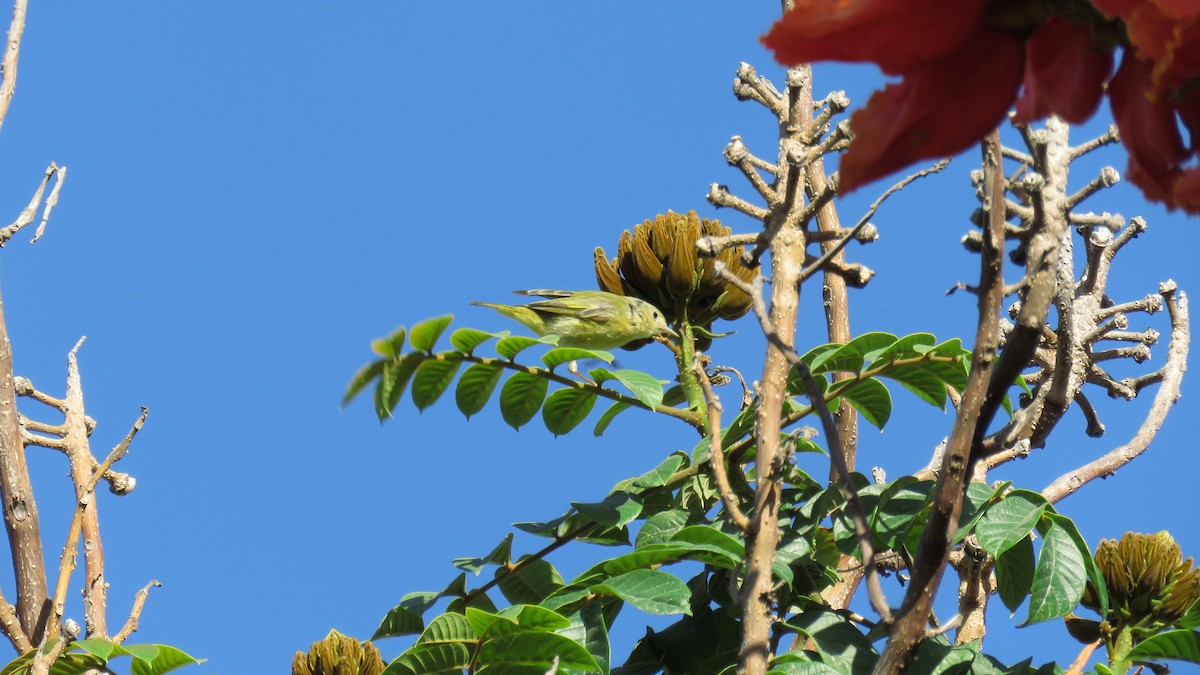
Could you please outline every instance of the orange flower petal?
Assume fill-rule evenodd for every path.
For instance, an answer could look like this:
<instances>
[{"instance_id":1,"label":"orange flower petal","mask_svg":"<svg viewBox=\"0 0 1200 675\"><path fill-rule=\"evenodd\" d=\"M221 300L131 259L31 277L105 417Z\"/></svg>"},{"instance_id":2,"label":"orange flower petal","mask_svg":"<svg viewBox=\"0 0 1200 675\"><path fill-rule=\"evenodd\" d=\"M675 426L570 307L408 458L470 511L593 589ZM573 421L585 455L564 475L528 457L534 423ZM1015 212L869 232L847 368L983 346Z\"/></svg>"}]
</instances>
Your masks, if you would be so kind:
<instances>
[{"instance_id":1,"label":"orange flower petal","mask_svg":"<svg viewBox=\"0 0 1200 675\"><path fill-rule=\"evenodd\" d=\"M1112 51L1098 48L1092 43L1090 27L1053 16L1026 42L1026 55L1024 93L1017 102L1017 120L1024 123L1056 114L1071 123L1080 123L1090 118L1098 106L1103 94L1103 85L1112 72Z\"/></svg>"},{"instance_id":2,"label":"orange flower petal","mask_svg":"<svg viewBox=\"0 0 1200 675\"><path fill-rule=\"evenodd\" d=\"M852 116L850 126L855 138L841 160L839 169L841 190L849 191L919 160L955 154L968 147L998 125L1011 106L1022 78L1024 58L1022 38L1012 33L997 31L985 31L975 35L963 48L945 58L906 73L902 82L891 85L873 95L865 107Z\"/></svg>"},{"instance_id":3,"label":"orange flower petal","mask_svg":"<svg viewBox=\"0 0 1200 675\"><path fill-rule=\"evenodd\" d=\"M1156 97L1165 91L1182 86L1200 75L1200 3L1195 0L1093 0L1093 4L1110 18L1117 18L1125 23L1130 41L1140 57L1154 65L1149 83Z\"/></svg>"},{"instance_id":4,"label":"orange flower petal","mask_svg":"<svg viewBox=\"0 0 1200 675\"><path fill-rule=\"evenodd\" d=\"M1190 184L1193 179L1186 177L1181 165L1189 158L1189 151L1184 145L1176 120L1176 109L1163 97L1151 98L1148 93L1152 72L1151 65L1127 52L1116 74L1109 84L1109 98L1122 141L1129 153L1129 165L1127 176L1151 200L1163 202L1172 208L1186 204L1189 200L1179 193L1178 183ZM1196 111L1188 107L1184 112L1194 118Z\"/></svg>"},{"instance_id":5,"label":"orange flower petal","mask_svg":"<svg viewBox=\"0 0 1200 675\"><path fill-rule=\"evenodd\" d=\"M793 8L786 13L763 38L763 43L774 52L777 60L787 65L826 60L876 63L887 73L900 74L912 67L953 53L973 36L978 28L987 0L797 0Z\"/></svg>"}]
</instances>

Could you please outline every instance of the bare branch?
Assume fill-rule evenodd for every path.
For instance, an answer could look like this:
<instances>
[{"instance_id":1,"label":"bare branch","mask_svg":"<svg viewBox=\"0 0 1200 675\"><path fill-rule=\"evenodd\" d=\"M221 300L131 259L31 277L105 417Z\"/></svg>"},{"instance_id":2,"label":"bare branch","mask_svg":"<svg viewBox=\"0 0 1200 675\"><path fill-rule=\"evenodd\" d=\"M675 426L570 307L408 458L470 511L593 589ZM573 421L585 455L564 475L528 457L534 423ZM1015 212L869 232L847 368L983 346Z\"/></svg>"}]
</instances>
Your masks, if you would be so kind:
<instances>
[{"instance_id":1,"label":"bare branch","mask_svg":"<svg viewBox=\"0 0 1200 675\"><path fill-rule=\"evenodd\" d=\"M60 629L71 575L75 569L78 552L78 545L83 526L85 514L94 497L95 487L109 469L126 454L134 437L143 425L149 410L143 407L141 414L127 435L108 455L92 473L91 478L82 486L74 513L63 550L62 558L53 598L53 612L50 618L50 635L56 635Z\"/></svg>"},{"instance_id":2,"label":"bare branch","mask_svg":"<svg viewBox=\"0 0 1200 675\"><path fill-rule=\"evenodd\" d=\"M57 176L55 185L46 201L42 220L31 243L35 243L42 235L52 210L57 204L61 187L65 178L66 168L57 166L53 161L47 168L30 202L10 225L0 230L0 247L4 246L10 238L23 228L33 222L49 181L51 177Z\"/></svg>"},{"instance_id":3,"label":"bare branch","mask_svg":"<svg viewBox=\"0 0 1200 675\"><path fill-rule=\"evenodd\" d=\"M150 588L155 587L161 587L162 584L157 580L153 580L136 593L133 605L128 619L120 631L112 637L112 641L119 644L124 642L131 634L137 630L138 625L143 608L148 597Z\"/></svg>"},{"instance_id":4,"label":"bare branch","mask_svg":"<svg viewBox=\"0 0 1200 675\"><path fill-rule=\"evenodd\" d=\"M1042 495L1050 502L1057 502L1092 480L1111 475L1146 450L1162 425L1171 408L1180 396L1180 386L1186 366L1190 337L1190 329L1187 296L1181 292L1176 295L1174 284L1169 282L1163 285L1163 295L1171 319L1172 331L1161 383L1145 420L1130 440L1099 458L1059 477L1042 491Z\"/></svg>"},{"instance_id":5,"label":"bare branch","mask_svg":"<svg viewBox=\"0 0 1200 675\"><path fill-rule=\"evenodd\" d=\"M742 532L746 532L750 526L749 521L740 508L737 496L734 492L728 478L722 444L720 417L723 409L714 391L698 354L691 365L704 392L708 410L710 460L708 464L718 487L721 498L731 522Z\"/></svg>"},{"instance_id":6,"label":"bare branch","mask_svg":"<svg viewBox=\"0 0 1200 675\"><path fill-rule=\"evenodd\" d=\"M874 670L875 675L892 675L903 671L915 655L917 647L925 635L925 624L931 612L933 599L945 568L955 527L960 513L971 463L984 421L980 413L989 395L989 382L994 381L999 332L998 322L1003 298L1004 202L1005 179L1001 169L1001 148L998 129L988 136L983 145L985 179L984 206L989 215L987 232L982 247L976 338L972 354L972 365L942 461L930 516L920 541L910 583L886 647Z\"/></svg>"},{"instance_id":7,"label":"bare branch","mask_svg":"<svg viewBox=\"0 0 1200 675\"><path fill-rule=\"evenodd\" d=\"M765 219L769 211L735 196L730 192L726 186L713 183L707 196L707 202L718 208L729 207L761 221Z\"/></svg>"},{"instance_id":8,"label":"bare branch","mask_svg":"<svg viewBox=\"0 0 1200 675\"><path fill-rule=\"evenodd\" d=\"M15 91L18 71L18 64L21 41L25 25L25 20L27 9L27 0L15 0L12 19L8 33L6 46L0 70L3 76L3 81L0 85L0 126L4 122Z\"/></svg>"},{"instance_id":9,"label":"bare branch","mask_svg":"<svg viewBox=\"0 0 1200 675\"><path fill-rule=\"evenodd\" d=\"M17 384L12 369L12 350L4 319L2 301L0 301L0 496L16 582L17 610L21 630L33 644L41 641L49 608L49 591L46 577L38 511L29 474L16 403Z\"/></svg>"}]
</instances>

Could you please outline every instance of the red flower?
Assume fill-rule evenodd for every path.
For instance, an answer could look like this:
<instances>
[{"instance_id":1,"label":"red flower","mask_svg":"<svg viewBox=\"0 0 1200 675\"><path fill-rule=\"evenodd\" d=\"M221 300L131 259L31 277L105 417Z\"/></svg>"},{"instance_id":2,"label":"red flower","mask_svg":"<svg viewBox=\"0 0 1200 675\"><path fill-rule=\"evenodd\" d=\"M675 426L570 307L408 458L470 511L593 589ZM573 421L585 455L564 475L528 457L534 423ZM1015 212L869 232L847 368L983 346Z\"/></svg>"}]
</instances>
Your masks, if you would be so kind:
<instances>
[{"instance_id":1,"label":"red flower","mask_svg":"<svg viewBox=\"0 0 1200 675\"><path fill-rule=\"evenodd\" d=\"M772 27L763 40L781 62L789 64L820 60L874 62L889 74L902 74L913 67L949 55L968 41L980 22L987 0L797 0L794 8Z\"/></svg>"},{"instance_id":2,"label":"red flower","mask_svg":"<svg viewBox=\"0 0 1200 675\"><path fill-rule=\"evenodd\" d=\"M1090 27L1057 17L1052 17L1026 41L1026 64L1023 94L1016 104L1017 120L1024 123L1043 118L1054 112L1070 123L1080 123L1090 118L1097 108L1104 92L1104 84L1111 74L1113 60L1111 50L1098 48L1093 42Z\"/></svg>"},{"instance_id":3,"label":"red flower","mask_svg":"<svg viewBox=\"0 0 1200 675\"><path fill-rule=\"evenodd\" d=\"M1168 89L1182 86L1200 75L1200 4L1194 0L1093 0L1093 4L1110 18L1120 19L1126 26L1129 38L1139 57L1154 65L1151 79L1155 95Z\"/></svg>"},{"instance_id":4,"label":"red flower","mask_svg":"<svg viewBox=\"0 0 1200 675\"><path fill-rule=\"evenodd\" d=\"M1193 213L1200 213L1200 167L1185 168L1185 164L1195 159L1197 138L1200 133L1200 90L1192 89L1188 95L1173 103L1165 96L1152 96L1153 68L1150 64L1127 52L1119 69L1109 85L1109 95L1114 118L1129 154L1128 178L1152 200L1165 202L1171 208L1179 207ZM1192 139L1193 147L1185 146L1176 121L1177 114L1187 128Z\"/></svg>"},{"instance_id":5,"label":"red flower","mask_svg":"<svg viewBox=\"0 0 1200 675\"><path fill-rule=\"evenodd\" d=\"M1022 5L1001 0L797 0L794 5L762 40L784 64L824 60L875 62L885 72L903 78L875 94L850 120L855 139L840 161L841 186L846 192L916 161L958 153L997 125L1015 101L1022 122L1056 114L1071 122L1082 122L1094 113L1112 71L1113 49L1093 42L1092 27L1061 18L1024 15ZM1194 165L1200 138L1200 3L1196 0L1091 0L1100 11L1125 23L1133 50L1127 49L1121 67L1108 86L1113 113L1130 154L1129 177L1150 198L1200 214L1200 169ZM1189 131L1192 147L1184 146L1176 117ZM1024 93L1016 99L1023 80Z\"/></svg>"},{"instance_id":6,"label":"red flower","mask_svg":"<svg viewBox=\"0 0 1200 675\"><path fill-rule=\"evenodd\" d=\"M850 190L891 173L920 159L955 154L974 143L1001 122L1015 96L1022 77L1022 44L1019 38L1008 32L986 31L974 35L971 41L948 56L922 64L907 71L902 82L889 85L872 96L865 107L854 113L849 124L856 138L841 159L839 185L843 190Z\"/></svg>"},{"instance_id":7,"label":"red flower","mask_svg":"<svg viewBox=\"0 0 1200 675\"><path fill-rule=\"evenodd\" d=\"M840 162L840 187L846 192L920 159L958 153L999 123L1014 100L1021 81L1024 59L1020 38L1016 34L987 28L982 21L988 0L798 0L762 40L787 65L816 60L866 61L877 63L886 73L902 76L903 80L878 92L850 120L855 139Z\"/></svg>"}]
</instances>

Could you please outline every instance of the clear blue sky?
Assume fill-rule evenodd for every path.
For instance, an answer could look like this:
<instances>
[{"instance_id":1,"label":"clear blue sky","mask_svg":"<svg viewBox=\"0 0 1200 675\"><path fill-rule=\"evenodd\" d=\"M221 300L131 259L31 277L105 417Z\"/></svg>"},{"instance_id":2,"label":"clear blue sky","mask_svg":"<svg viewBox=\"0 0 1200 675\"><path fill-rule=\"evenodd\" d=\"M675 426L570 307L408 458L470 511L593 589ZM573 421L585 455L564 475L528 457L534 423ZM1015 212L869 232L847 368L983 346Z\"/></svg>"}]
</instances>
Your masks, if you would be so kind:
<instances>
[{"instance_id":1,"label":"clear blue sky","mask_svg":"<svg viewBox=\"0 0 1200 675\"><path fill-rule=\"evenodd\" d=\"M778 82L781 72L758 45L778 6L762 2L477 3L151 2L37 4L30 10L15 101L0 136L0 203L15 217L51 159L70 168L60 205L43 240L31 248L24 233L0 253L0 280L19 373L50 393L62 393L66 353L82 334L90 338L80 353L89 413L101 423L92 440L101 452L116 443L145 404L151 417L121 468L140 480L132 496L101 498L113 624L147 580L158 578L135 641L171 643L210 660L195 673L285 672L292 656L333 627L361 638L408 591L441 589L456 572L450 559L484 554L518 521L549 519L695 442L687 428L630 412L600 441L582 431L556 440L536 422L516 433L502 423L494 404L466 423L448 398L420 416L408 403L382 428L365 400L340 411L338 401L350 374L370 358L371 338L442 312L457 314L456 324L496 330L514 328L471 300L504 300L514 287L592 288L592 247L614 250L620 230L668 209L714 215L703 196L713 181L749 198L751 192L720 155L730 135L742 135L755 153L773 157L774 121L762 108L734 100L730 87L738 62L749 61ZM975 260L957 244L974 206L966 178L973 152L945 174L890 202L874 219L883 238L850 254L880 272L874 284L854 295L853 329L969 336L973 301L943 291L974 276ZM1185 395L1150 452L1112 479L1095 483L1061 505L1092 543L1130 530L1171 530L1189 554L1200 555L1200 530L1193 518L1197 402ZM1124 185L1092 199L1089 208L1146 216L1152 231L1127 249L1111 285L1120 300L1142 297L1170 276L1185 290L1198 290L1196 222L1146 206ZM993 474L1034 489L1128 438L1150 399L1115 404L1092 392L1110 432L1101 440L1084 437L1082 418L1073 411L1036 458ZM893 478L923 466L952 419L898 394L899 411L884 434L864 430L861 466L882 465ZM1069 662L1076 650L1058 624L1016 632L996 601L988 648L1011 663L1027 656ZM60 546L70 505L63 458L35 449L31 460L50 554ZM845 89L857 105L880 82L871 68L820 68L817 90ZM713 350L716 359L755 372L762 344L747 322ZM823 343L817 290L806 290L802 342ZM623 356L625 364L669 376L665 350ZM878 191L868 187L839 204L845 219L855 220ZM568 575L609 551L584 551L552 559ZM629 648L643 626L630 610L617 650ZM738 229L752 224L733 214L719 214ZM403 643L385 640L379 647L393 656ZM522 553L542 542L518 538Z\"/></svg>"}]
</instances>

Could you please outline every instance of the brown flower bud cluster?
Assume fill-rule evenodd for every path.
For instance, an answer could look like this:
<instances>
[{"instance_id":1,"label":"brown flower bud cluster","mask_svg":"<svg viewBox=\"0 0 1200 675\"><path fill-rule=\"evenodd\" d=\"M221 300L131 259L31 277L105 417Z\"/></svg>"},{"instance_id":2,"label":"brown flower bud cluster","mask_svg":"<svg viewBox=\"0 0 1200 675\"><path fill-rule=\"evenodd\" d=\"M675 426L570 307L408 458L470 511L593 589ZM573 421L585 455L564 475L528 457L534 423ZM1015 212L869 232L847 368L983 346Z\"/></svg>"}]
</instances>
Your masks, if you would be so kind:
<instances>
[{"instance_id":1,"label":"brown flower bud cluster","mask_svg":"<svg viewBox=\"0 0 1200 675\"><path fill-rule=\"evenodd\" d=\"M292 675L378 675L384 671L385 664L377 648L370 641L362 643L333 629L323 640L314 643L308 653L297 652L293 660Z\"/></svg>"},{"instance_id":2,"label":"brown flower bud cluster","mask_svg":"<svg viewBox=\"0 0 1200 675\"><path fill-rule=\"evenodd\" d=\"M726 248L715 256L701 256L695 243L705 236L728 236L732 231L716 220L702 219L692 210L685 215L671 212L657 216L623 232L618 243L616 258L609 259L602 248L596 248L594 253L595 271L600 288L611 293L640 298L658 307L671 325L679 326L685 323L711 331L711 324L717 318L732 320L743 316L751 307L751 297L716 273L715 264L720 261L731 274L746 282L752 281L755 271L742 263L740 248ZM698 348L705 349L712 340L705 337L697 340Z\"/></svg>"},{"instance_id":3,"label":"brown flower bud cluster","mask_svg":"<svg viewBox=\"0 0 1200 675\"><path fill-rule=\"evenodd\" d=\"M1182 559L1181 549L1167 531L1155 534L1127 533L1119 540L1102 540L1097 548L1095 560L1108 589L1110 610L1107 620L1099 623L1073 617L1067 619L1068 630L1079 640L1089 642L1106 633L1111 634L1125 626L1133 627L1135 640L1150 636L1179 621L1200 595L1200 570L1194 567L1192 558ZM1084 606L1099 612L1100 605L1094 588L1089 584L1081 601Z\"/></svg>"}]
</instances>

